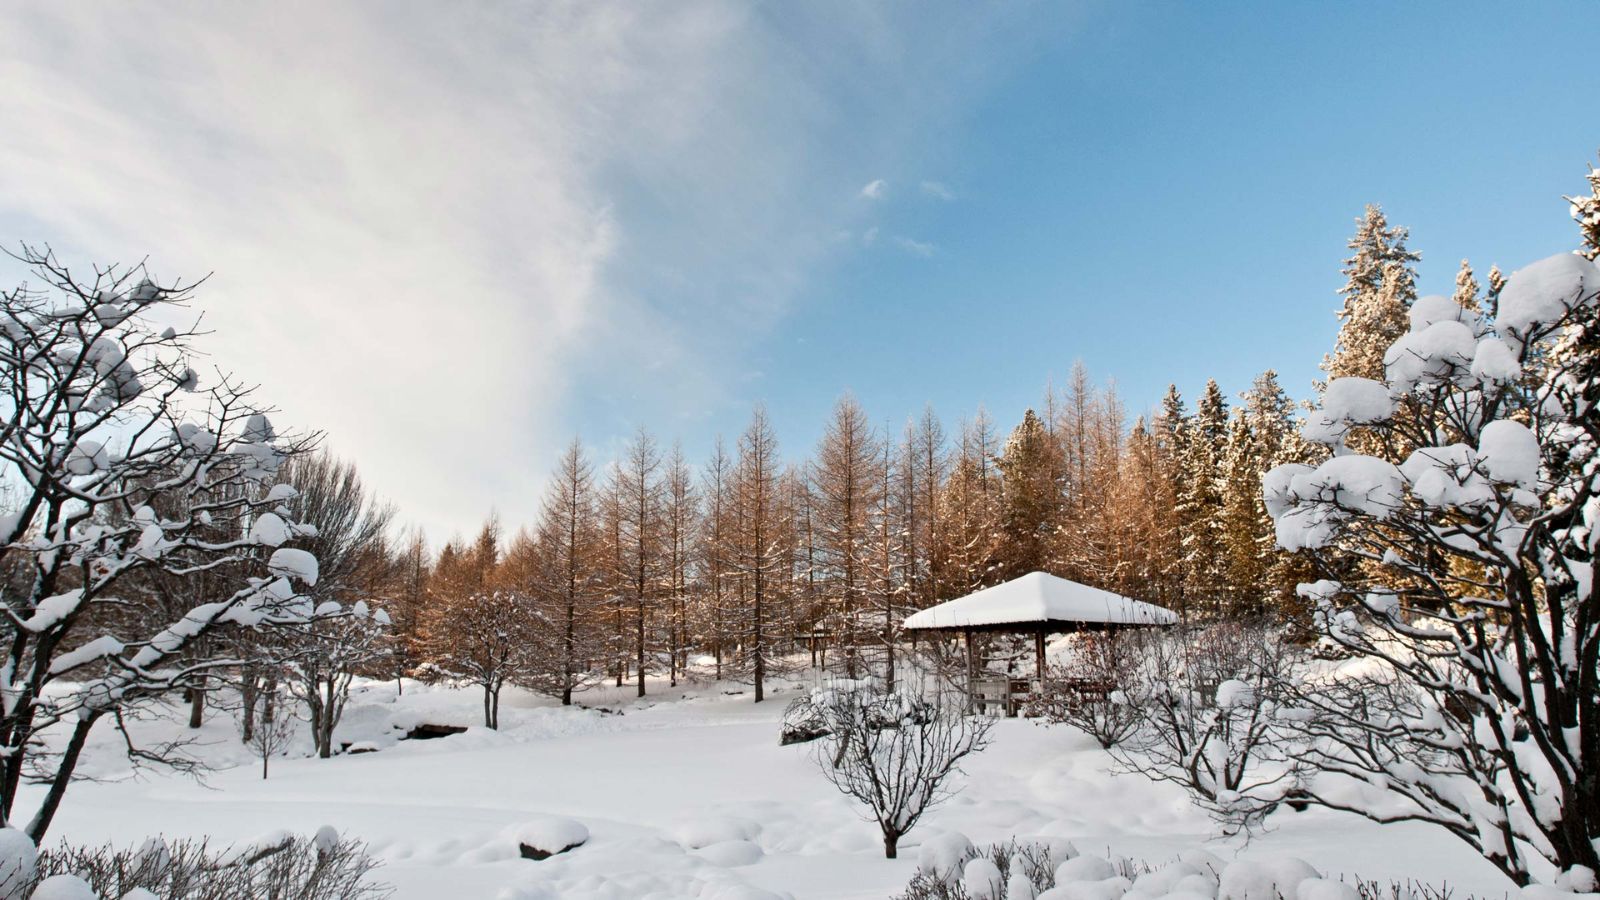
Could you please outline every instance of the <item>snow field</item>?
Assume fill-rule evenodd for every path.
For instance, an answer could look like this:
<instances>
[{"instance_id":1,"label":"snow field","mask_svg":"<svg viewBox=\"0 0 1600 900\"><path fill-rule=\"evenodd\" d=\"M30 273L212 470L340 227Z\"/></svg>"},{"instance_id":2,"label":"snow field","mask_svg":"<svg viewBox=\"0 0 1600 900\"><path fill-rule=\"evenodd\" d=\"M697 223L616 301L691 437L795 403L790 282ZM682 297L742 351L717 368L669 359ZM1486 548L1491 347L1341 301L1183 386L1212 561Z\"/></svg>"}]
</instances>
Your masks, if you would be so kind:
<instances>
[{"instance_id":1,"label":"snow field","mask_svg":"<svg viewBox=\"0 0 1600 900\"><path fill-rule=\"evenodd\" d=\"M1112 761L1083 734L1017 720L999 721L993 746L970 761L965 788L903 840L899 860L884 860L877 829L815 771L810 745L778 746L779 718L789 700L812 687L806 682L777 686L770 701L757 706L742 686L714 683L672 690L660 682L642 702L609 688L583 695L585 705L609 704L622 714L556 706L543 697L508 691L499 733L477 726L481 700L474 691L407 683L401 697L392 682L358 685L337 740L376 746L379 751L326 759L276 759L266 782L226 713L212 711L193 751L220 768L201 784L167 772L130 773L109 730L91 745L85 771L111 782L75 784L50 839L138 846L148 835L211 836L213 844L249 841L282 829L311 835L324 825L362 839L384 863L375 876L396 886L398 898L436 897L589 900L885 898L899 892L929 853L957 860L969 840L983 845L1019 836L1109 860L1126 857L1159 865L1201 847L1221 861L1300 857L1326 875L1450 883L1459 892L1499 897L1510 887L1489 865L1443 834L1420 826L1380 826L1326 811L1275 814L1255 841L1217 840L1212 823L1175 787L1109 771ZM1096 889L1072 888L1073 900L1143 900L1199 891L1195 880L1125 885L1119 893L1101 877ZM540 861L522 859L518 843L533 837L551 845L581 832L589 839L578 848ZM142 739L184 736L183 709L135 724ZM423 723L469 726L465 733L434 740L398 740L401 733ZM1346 900L1323 892L1293 900Z\"/></svg>"}]
</instances>

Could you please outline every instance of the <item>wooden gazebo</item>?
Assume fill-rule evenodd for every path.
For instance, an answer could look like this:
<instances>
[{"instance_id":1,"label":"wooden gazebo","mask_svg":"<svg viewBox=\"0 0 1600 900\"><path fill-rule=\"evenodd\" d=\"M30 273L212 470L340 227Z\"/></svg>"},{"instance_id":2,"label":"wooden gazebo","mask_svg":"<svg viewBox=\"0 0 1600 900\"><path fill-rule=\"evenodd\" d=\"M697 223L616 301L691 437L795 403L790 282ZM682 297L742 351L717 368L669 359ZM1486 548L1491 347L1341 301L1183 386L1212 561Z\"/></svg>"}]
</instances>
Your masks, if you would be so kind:
<instances>
[{"instance_id":1,"label":"wooden gazebo","mask_svg":"<svg viewBox=\"0 0 1600 900\"><path fill-rule=\"evenodd\" d=\"M1164 608L1038 571L914 613L904 620L902 627L914 637L921 633L956 633L965 637L968 701L972 702L974 678L974 633L1032 634L1035 640L1036 674L1041 686L1045 670L1045 639L1048 634L1171 625L1178 621L1177 614Z\"/></svg>"}]
</instances>

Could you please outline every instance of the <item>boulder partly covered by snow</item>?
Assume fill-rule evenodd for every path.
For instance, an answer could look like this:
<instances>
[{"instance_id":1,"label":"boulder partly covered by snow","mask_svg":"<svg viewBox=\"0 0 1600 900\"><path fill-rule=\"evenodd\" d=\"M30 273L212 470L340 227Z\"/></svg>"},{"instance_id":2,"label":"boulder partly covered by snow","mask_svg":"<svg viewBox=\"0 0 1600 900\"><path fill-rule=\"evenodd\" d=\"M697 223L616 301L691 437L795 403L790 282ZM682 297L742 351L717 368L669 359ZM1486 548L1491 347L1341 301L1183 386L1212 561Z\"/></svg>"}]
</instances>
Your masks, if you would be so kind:
<instances>
[{"instance_id":1,"label":"boulder partly covered by snow","mask_svg":"<svg viewBox=\"0 0 1600 900\"><path fill-rule=\"evenodd\" d=\"M589 841L589 831L582 823L570 818L554 816L543 816L522 822L508 829L509 835L518 845L521 856L528 859L543 860L555 855L567 852Z\"/></svg>"}]
</instances>

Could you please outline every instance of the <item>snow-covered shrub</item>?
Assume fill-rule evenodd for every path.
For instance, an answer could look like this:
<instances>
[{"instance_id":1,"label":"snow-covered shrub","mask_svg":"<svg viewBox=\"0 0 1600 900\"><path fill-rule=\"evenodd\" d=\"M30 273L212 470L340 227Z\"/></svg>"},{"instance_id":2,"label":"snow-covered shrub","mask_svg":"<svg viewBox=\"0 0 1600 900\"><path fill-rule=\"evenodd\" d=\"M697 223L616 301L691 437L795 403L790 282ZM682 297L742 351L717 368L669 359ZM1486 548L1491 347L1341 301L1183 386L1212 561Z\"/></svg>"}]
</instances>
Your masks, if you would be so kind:
<instances>
[{"instance_id":1,"label":"snow-covered shrub","mask_svg":"<svg viewBox=\"0 0 1600 900\"><path fill-rule=\"evenodd\" d=\"M1139 634L1088 634L1080 635L1068 663L1047 667L1042 689L1025 711L1048 722L1070 725L1083 731L1107 749L1135 733L1142 719L1142 708L1130 702L1124 688L1138 677L1141 641Z\"/></svg>"},{"instance_id":2,"label":"snow-covered shrub","mask_svg":"<svg viewBox=\"0 0 1600 900\"><path fill-rule=\"evenodd\" d=\"M1271 621L1223 622L1150 631L1124 637L1134 661L1123 670L1116 700L1137 711L1137 727L1109 749L1122 768L1183 786L1197 802L1230 829L1249 827L1270 811L1297 785L1298 767L1283 750L1283 685L1304 654L1284 637L1284 629Z\"/></svg>"},{"instance_id":3,"label":"snow-covered shrub","mask_svg":"<svg viewBox=\"0 0 1600 900\"><path fill-rule=\"evenodd\" d=\"M865 804L882 833L886 858L896 858L899 838L911 830L926 811L951 795L950 779L959 772L962 759L986 746L992 721L986 717L969 715L957 706L937 703L908 693L886 691L859 683L818 693L817 701L829 734L816 743L815 758L822 773L843 793Z\"/></svg>"},{"instance_id":4,"label":"snow-covered shrub","mask_svg":"<svg viewBox=\"0 0 1600 900\"><path fill-rule=\"evenodd\" d=\"M919 867L904 893L897 896L896 900L1031 900L1055 885L1055 867L1078 854L1066 841L1038 841L1018 839L982 848L975 847L962 835L951 833L925 842L919 857Z\"/></svg>"},{"instance_id":5,"label":"snow-covered shrub","mask_svg":"<svg viewBox=\"0 0 1600 900\"><path fill-rule=\"evenodd\" d=\"M1385 410L1372 386L1329 382L1317 421L1346 423L1305 432L1333 453L1321 466L1279 466L1264 477L1264 499L1281 547L1306 552L1323 578L1299 587L1324 638L1353 657L1326 675L1291 685L1301 733L1299 759L1317 771L1304 788L1310 800L1382 821L1433 822L1474 847L1520 885L1530 881L1528 854L1541 856L1559 871L1600 868L1600 780L1592 775L1600 750L1600 602L1592 588L1600 511L1600 266L1569 252L1543 260L1514 273L1491 299L1492 319L1434 302L1413 309L1411 331L1393 343L1384 359L1391 409Z\"/></svg>"},{"instance_id":6,"label":"snow-covered shrub","mask_svg":"<svg viewBox=\"0 0 1600 900\"><path fill-rule=\"evenodd\" d=\"M796 697L786 708L781 719L780 732L780 746L785 746L795 743L804 743L823 737L828 734L824 710L820 704L814 700L815 692Z\"/></svg>"},{"instance_id":7,"label":"snow-covered shrub","mask_svg":"<svg viewBox=\"0 0 1600 900\"><path fill-rule=\"evenodd\" d=\"M166 900L240 900L244 898L295 898L299 900L380 900L391 895L393 889L368 877L381 864L367 853L364 843L340 836L326 826L311 837L275 833L255 842L212 850L205 841L181 840L167 843L153 837L136 849L119 849L109 845L94 847L61 845L39 854L39 879L69 875L83 879L96 897L122 898L142 889Z\"/></svg>"},{"instance_id":8,"label":"snow-covered shrub","mask_svg":"<svg viewBox=\"0 0 1600 900\"><path fill-rule=\"evenodd\" d=\"M1323 876L1303 860L1287 856L1225 862L1209 852L1192 848L1163 864L1080 855L1068 843L1019 838L1005 843L967 850L939 871L919 870L896 900L1174 900L1453 900L1451 888L1411 882L1382 883L1358 878L1347 882ZM1578 900L1582 895L1556 892L1543 900ZM1530 894L1525 900L1542 900Z\"/></svg>"}]
</instances>

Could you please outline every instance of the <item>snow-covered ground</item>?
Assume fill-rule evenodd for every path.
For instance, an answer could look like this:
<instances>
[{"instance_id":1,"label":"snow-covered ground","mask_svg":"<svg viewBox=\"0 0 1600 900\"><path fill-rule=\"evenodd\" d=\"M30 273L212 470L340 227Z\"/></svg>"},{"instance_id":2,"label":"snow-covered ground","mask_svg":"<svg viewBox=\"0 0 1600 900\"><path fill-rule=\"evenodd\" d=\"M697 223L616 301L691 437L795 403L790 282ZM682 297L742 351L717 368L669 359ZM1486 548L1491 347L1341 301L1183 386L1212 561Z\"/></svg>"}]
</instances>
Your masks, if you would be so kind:
<instances>
[{"instance_id":1,"label":"snow-covered ground","mask_svg":"<svg viewBox=\"0 0 1600 900\"><path fill-rule=\"evenodd\" d=\"M75 784L52 831L51 842L138 844L146 835L213 836L214 843L246 840L280 828L310 833L326 823L367 841L384 863L377 876L397 887L400 898L771 898L885 898L901 889L915 870L918 845L944 832L958 831L981 843L1023 835L1065 836L1084 851L1162 862L1198 845L1223 858L1296 855L1329 874L1448 883L1460 894L1501 897L1510 886L1495 870L1454 839L1425 826L1379 826L1327 811L1279 812L1253 840L1223 839L1178 788L1130 775L1113 776L1111 759L1080 733L1013 720L1000 721L992 746L970 762L964 789L902 841L900 860L884 860L876 830L816 772L808 745L778 746L778 720L786 703L806 686L782 684L759 706L742 685L702 683L689 688L652 684L652 696L635 702L631 688L592 690L581 701L618 711L559 707L543 697L507 691L499 733L477 727L447 739L395 742L391 735L416 723L475 725L482 712L478 692L407 683L400 698L393 682L360 685L345 716L342 740L376 742L379 752L335 757L275 759L266 782L226 713L213 713L193 752L221 767L200 783L170 772L129 775L110 729L102 730L84 771L108 780ZM573 817L588 828L592 839L579 849L541 862L519 858L518 829L548 827L547 816ZM138 725L148 738L182 734L182 709Z\"/></svg>"}]
</instances>

